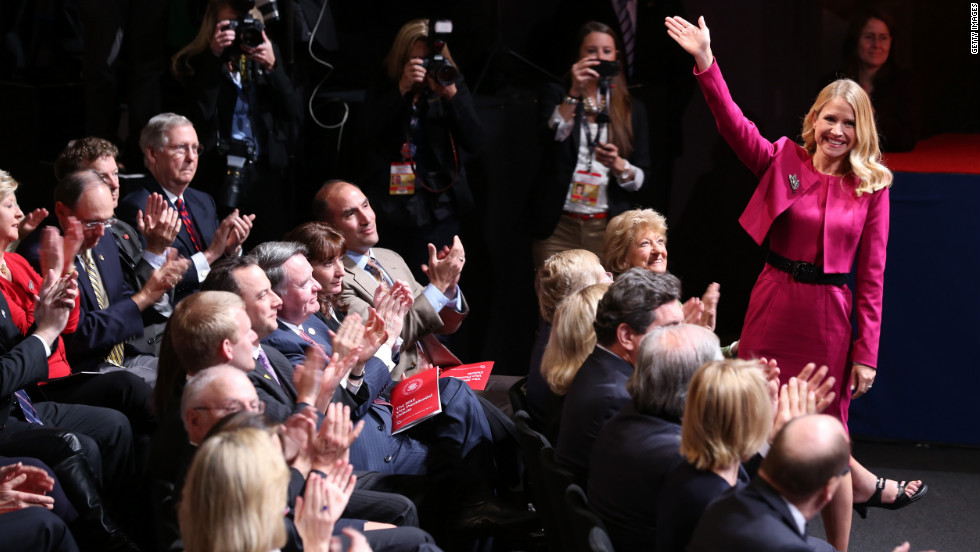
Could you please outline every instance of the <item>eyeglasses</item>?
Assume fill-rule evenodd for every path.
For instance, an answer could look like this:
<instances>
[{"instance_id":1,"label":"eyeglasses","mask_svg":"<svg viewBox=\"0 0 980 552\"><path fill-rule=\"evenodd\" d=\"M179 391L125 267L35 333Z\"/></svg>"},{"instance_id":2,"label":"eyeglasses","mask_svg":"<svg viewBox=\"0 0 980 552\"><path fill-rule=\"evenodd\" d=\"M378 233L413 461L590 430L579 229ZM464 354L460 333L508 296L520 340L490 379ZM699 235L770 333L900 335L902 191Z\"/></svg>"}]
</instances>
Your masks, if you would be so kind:
<instances>
[{"instance_id":1,"label":"eyeglasses","mask_svg":"<svg viewBox=\"0 0 980 552\"><path fill-rule=\"evenodd\" d=\"M107 229L113 226L117 222L117 218L111 217L103 221L98 221L88 222L82 223L84 230L94 230L99 228L103 228Z\"/></svg>"},{"instance_id":2,"label":"eyeglasses","mask_svg":"<svg viewBox=\"0 0 980 552\"><path fill-rule=\"evenodd\" d=\"M251 412L264 413L266 404L259 400L251 401L247 403L233 399L220 406L202 406L194 407L194 410L213 410L222 413L222 416L235 413L242 411L247 411Z\"/></svg>"},{"instance_id":3,"label":"eyeglasses","mask_svg":"<svg viewBox=\"0 0 980 552\"><path fill-rule=\"evenodd\" d=\"M206 149L201 145L192 145L184 143L179 145L170 145L164 146L175 156L187 156L191 153L195 153L195 156L200 157Z\"/></svg>"}]
</instances>

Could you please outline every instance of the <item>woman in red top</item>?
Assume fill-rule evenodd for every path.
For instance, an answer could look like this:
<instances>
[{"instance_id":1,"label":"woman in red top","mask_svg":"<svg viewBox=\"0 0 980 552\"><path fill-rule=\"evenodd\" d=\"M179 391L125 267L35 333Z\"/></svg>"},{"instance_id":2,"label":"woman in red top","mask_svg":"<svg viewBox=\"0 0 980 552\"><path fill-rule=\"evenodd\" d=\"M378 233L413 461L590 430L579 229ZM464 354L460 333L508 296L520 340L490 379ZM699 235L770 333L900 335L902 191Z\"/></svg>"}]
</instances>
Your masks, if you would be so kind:
<instances>
[{"instance_id":1,"label":"woman in red top","mask_svg":"<svg viewBox=\"0 0 980 552\"><path fill-rule=\"evenodd\" d=\"M18 239L22 224L25 235L37 225L35 216L25 223L25 216L17 204L15 193L18 184L6 171L0 171L0 290L7 299L10 309L10 317L22 333L27 335L34 322L34 308L36 296L40 289L42 278L23 257L6 249L12 242ZM49 357L49 378L60 378L70 374L71 370L66 358L63 340L59 337L56 348ZM79 225L75 230L79 231L76 239L66 239L65 260L61 266L63 274L65 266L70 266L81 240L81 229ZM77 300L64 332L69 333L75 332L79 317L79 310Z\"/></svg>"},{"instance_id":2,"label":"woman in red top","mask_svg":"<svg viewBox=\"0 0 980 552\"><path fill-rule=\"evenodd\" d=\"M44 384L44 395L54 402L81 404L115 409L126 415L136 435L148 435L154 430L155 424L149 410L151 389L141 378L127 371L109 372L89 377L65 378L73 373L66 357L63 339L59 338L49 357L49 381ZM33 324L36 295L40 289L42 278L23 257L5 249L22 234L27 235L45 215L42 211L37 211L26 217L17 204L15 193L18 184L7 172L0 170L0 290L6 298L10 309L9 316L25 336ZM71 217L70 227L65 229L63 256L51 257L42 244L40 262L45 270L51 266L60 275L74 270L74 260L83 240L82 224ZM74 332L80 319L77 299L64 333Z\"/></svg>"}]
</instances>

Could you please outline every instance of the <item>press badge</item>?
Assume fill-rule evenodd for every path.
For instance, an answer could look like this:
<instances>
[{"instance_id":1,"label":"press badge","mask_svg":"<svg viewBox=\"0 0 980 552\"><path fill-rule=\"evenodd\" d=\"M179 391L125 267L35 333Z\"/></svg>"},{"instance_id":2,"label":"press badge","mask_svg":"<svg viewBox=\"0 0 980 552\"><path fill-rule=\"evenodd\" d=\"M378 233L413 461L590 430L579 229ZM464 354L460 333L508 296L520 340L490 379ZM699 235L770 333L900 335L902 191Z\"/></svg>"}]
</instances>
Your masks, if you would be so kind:
<instances>
[{"instance_id":1,"label":"press badge","mask_svg":"<svg viewBox=\"0 0 980 552\"><path fill-rule=\"evenodd\" d=\"M415 188L415 176L410 162L402 162L398 163L392 163L390 168L389 187L389 195L413 195Z\"/></svg>"},{"instance_id":2,"label":"press badge","mask_svg":"<svg viewBox=\"0 0 980 552\"><path fill-rule=\"evenodd\" d=\"M571 201L578 204L594 206L598 200L599 188L602 177L602 174L580 170L573 175Z\"/></svg>"}]
</instances>

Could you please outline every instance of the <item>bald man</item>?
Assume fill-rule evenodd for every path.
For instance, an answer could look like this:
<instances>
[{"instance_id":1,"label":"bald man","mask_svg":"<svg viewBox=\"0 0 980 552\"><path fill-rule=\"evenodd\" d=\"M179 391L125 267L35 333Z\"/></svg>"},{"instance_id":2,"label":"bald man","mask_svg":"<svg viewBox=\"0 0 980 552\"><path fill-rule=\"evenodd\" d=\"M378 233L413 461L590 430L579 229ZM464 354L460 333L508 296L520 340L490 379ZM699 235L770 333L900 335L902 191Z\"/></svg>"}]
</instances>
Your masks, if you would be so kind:
<instances>
[{"instance_id":1,"label":"bald man","mask_svg":"<svg viewBox=\"0 0 980 552\"><path fill-rule=\"evenodd\" d=\"M695 552L719 550L740 551L793 551L834 550L828 543L807 536L806 522L818 514L831 500L849 469L850 445L846 431L839 421L827 415L809 415L791 420L778 434L756 477L751 483L716 501L706 510L693 534L688 550Z\"/></svg>"}]
</instances>

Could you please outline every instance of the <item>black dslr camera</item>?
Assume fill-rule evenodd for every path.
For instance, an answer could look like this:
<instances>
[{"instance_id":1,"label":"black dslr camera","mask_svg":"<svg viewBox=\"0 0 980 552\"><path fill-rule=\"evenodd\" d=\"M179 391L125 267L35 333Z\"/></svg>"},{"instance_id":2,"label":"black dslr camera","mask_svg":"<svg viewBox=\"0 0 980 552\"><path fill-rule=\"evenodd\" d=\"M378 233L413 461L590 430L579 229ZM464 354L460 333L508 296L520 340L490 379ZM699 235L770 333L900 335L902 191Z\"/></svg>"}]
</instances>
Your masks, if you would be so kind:
<instances>
[{"instance_id":1,"label":"black dslr camera","mask_svg":"<svg viewBox=\"0 0 980 552\"><path fill-rule=\"evenodd\" d=\"M441 54L445 46L447 38L452 34L453 24L451 20L440 20L432 19L430 23L428 34L429 56L423 60L422 66L427 69L427 74L442 86L448 86L454 83L459 73L454 65Z\"/></svg>"},{"instance_id":2,"label":"black dslr camera","mask_svg":"<svg viewBox=\"0 0 980 552\"><path fill-rule=\"evenodd\" d=\"M255 19L249 14L247 14L237 20L232 20L221 30L235 30L236 36L234 44L244 46L248 48L255 48L259 46L264 42L263 33L263 23Z\"/></svg>"}]
</instances>

